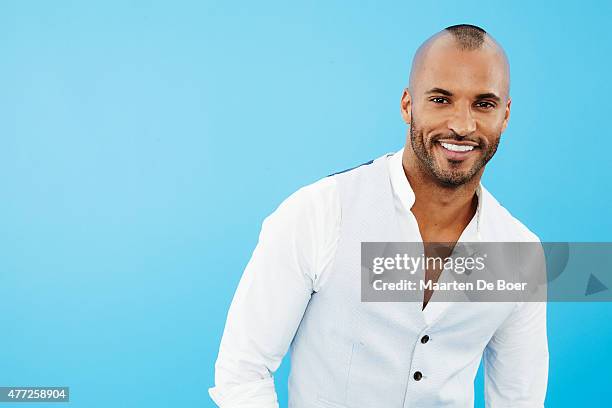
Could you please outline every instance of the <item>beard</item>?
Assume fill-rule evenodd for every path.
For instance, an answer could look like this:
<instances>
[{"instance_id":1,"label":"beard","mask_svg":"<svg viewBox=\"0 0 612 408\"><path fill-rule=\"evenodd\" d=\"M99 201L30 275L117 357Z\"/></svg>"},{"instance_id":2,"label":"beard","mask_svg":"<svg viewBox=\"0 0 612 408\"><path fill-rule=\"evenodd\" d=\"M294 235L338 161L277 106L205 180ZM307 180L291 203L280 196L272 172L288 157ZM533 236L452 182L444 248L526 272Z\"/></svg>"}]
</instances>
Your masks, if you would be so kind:
<instances>
[{"instance_id":1,"label":"beard","mask_svg":"<svg viewBox=\"0 0 612 408\"><path fill-rule=\"evenodd\" d=\"M474 137L463 137L453 132L446 134L435 135L426 141L424 138L422 129L420 129L413 119L411 119L410 128L410 142L413 150L417 157L420 167L436 180L440 184L447 187L458 187L470 181L491 159L494 155L498 147L501 135L501 130L492 144L488 143L487 139ZM444 168L437 163L433 150L436 147L437 141L443 139L461 141L472 141L478 143L478 148L479 156L469 169L462 169L462 161L447 160L448 167Z\"/></svg>"}]
</instances>

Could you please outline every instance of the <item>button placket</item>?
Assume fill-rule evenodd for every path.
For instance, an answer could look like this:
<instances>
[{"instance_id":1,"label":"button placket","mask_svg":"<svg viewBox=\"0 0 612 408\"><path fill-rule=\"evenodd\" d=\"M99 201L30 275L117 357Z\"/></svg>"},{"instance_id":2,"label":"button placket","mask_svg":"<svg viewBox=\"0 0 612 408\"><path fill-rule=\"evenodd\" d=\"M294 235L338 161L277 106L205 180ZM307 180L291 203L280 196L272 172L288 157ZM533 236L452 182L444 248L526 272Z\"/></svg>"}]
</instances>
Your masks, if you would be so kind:
<instances>
[{"instance_id":1,"label":"button placket","mask_svg":"<svg viewBox=\"0 0 612 408\"><path fill-rule=\"evenodd\" d=\"M425 390L422 388L427 386L420 381L427 379L427 377L421 370L427 367L427 362L425 352L428 352L428 347L422 346L422 339L431 328L429 325L424 325L414 340L414 346L412 358L410 362L409 372L406 384L406 388L404 394L403 408L407 408L412 407L411 400L411 396L417 395ZM427 341L430 340L429 335Z\"/></svg>"},{"instance_id":2,"label":"button placket","mask_svg":"<svg viewBox=\"0 0 612 408\"><path fill-rule=\"evenodd\" d=\"M424 377L422 372L417 370L417 371L414 372L412 377L415 381L419 381ZM424 344L428 343L428 342L430 339L429 335L425 334L420 339L420 343L424 345Z\"/></svg>"}]
</instances>

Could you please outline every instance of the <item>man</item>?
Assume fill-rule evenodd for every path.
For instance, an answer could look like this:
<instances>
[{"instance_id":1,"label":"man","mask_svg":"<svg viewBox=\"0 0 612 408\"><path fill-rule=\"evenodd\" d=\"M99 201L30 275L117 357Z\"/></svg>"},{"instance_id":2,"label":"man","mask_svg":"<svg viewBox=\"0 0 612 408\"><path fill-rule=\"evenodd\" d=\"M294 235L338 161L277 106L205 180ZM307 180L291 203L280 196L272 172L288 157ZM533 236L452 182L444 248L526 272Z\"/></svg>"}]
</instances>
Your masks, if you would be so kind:
<instances>
[{"instance_id":1,"label":"man","mask_svg":"<svg viewBox=\"0 0 612 408\"><path fill-rule=\"evenodd\" d=\"M208 391L220 407L278 407L272 375L291 346L289 407L473 407L473 381L483 355L485 367L485 398L489 407L543 407L547 384L548 358L545 302L452 303L429 302L434 291L425 289L422 302L362 302L360 298L360 243L368 241L453 242L538 242L538 238L504 209L480 183L485 166L495 153L510 114L509 67L504 51L488 33L473 25L450 26L427 40L418 50L413 61L409 84L401 99L401 114L409 129L404 149L324 178L293 193L264 221L259 241L241 279L229 311L216 365L216 386ZM440 271L426 270L426 280L438 281Z\"/></svg>"}]
</instances>

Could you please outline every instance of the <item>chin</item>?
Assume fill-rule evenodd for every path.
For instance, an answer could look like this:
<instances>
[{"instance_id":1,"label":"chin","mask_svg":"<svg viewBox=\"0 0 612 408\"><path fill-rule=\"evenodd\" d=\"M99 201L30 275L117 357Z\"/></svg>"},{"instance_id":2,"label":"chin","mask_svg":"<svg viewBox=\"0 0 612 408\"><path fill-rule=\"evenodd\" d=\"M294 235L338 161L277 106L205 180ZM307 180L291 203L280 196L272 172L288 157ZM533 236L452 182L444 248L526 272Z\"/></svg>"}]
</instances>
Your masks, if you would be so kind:
<instances>
[{"instance_id":1,"label":"chin","mask_svg":"<svg viewBox=\"0 0 612 408\"><path fill-rule=\"evenodd\" d=\"M464 169L460 169L456 167L451 168L445 167L437 168L434 174L436 178L440 184L450 187L457 187L462 185L470 181L474 177L475 173L471 167L468 166Z\"/></svg>"}]
</instances>

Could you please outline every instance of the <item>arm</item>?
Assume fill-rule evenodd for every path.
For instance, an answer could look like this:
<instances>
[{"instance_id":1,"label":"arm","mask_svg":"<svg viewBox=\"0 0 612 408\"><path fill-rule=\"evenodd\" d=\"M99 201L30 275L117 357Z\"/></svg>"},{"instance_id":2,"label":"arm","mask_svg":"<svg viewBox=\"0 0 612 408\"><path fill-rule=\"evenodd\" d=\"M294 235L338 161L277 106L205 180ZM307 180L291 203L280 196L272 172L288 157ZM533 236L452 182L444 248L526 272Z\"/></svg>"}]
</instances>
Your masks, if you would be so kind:
<instances>
[{"instance_id":1,"label":"arm","mask_svg":"<svg viewBox=\"0 0 612 408\"><path fill-rule=\"evenodd\" d=\"M546 394L549 360L546 327L546 302L525 302L517 304L515 309L501 327L497 330L484 351L485 375L485 395L486 407L495 408L543 408Z\"/></svg>"},{"instance_id":2,"label":"arm","mask_svg":"<svg viewBox=\"0 0 612 408\"><path fill-rule=\"evenodd\" d=\"M334 253L334 238L338 206L334 179L326 178L299 190L286 199L275 212L264 220L257 245L239 283L230 307L215 366L215 387L209 389L210 396L218 406L230 408L277 408L278 404L273 377L287 351L301 320L313 290L317 290L321 276L321 268Z\"/></svg>"}]
</instances>

